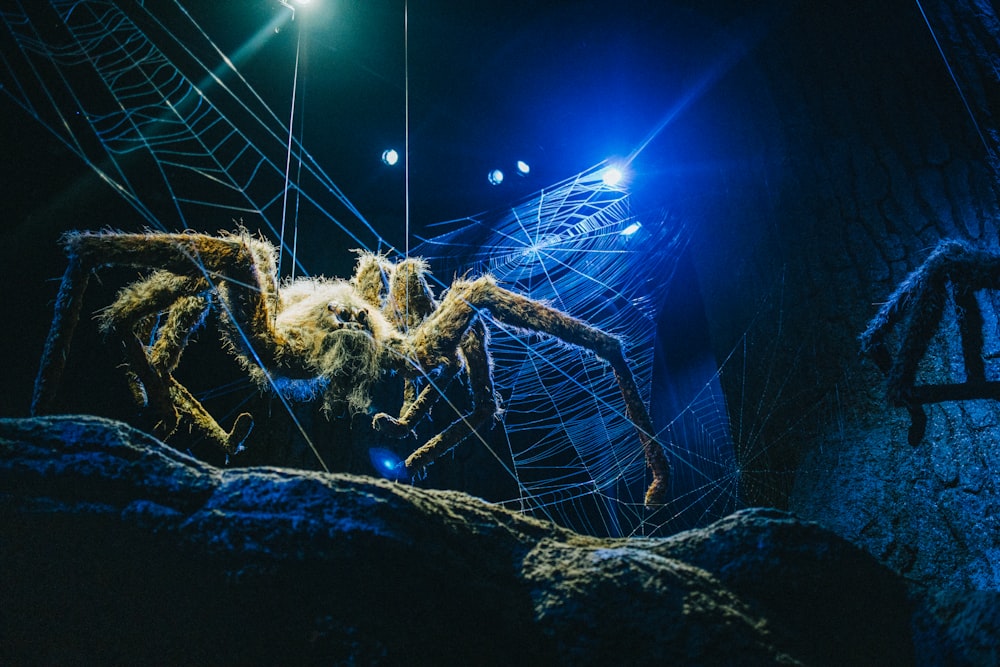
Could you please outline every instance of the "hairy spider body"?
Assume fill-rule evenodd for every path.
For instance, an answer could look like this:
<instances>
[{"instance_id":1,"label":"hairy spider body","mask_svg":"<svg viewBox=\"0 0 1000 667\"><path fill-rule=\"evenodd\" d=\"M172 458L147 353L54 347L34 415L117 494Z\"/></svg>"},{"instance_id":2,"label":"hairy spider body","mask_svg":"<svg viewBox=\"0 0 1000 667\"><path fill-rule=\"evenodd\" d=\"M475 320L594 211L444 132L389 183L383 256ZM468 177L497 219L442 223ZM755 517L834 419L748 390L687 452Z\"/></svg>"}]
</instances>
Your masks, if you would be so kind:
<instances>
[{"instance_id":1,"label":"hairy spider body","mask_svg":"<svg viewBox=\"0 0 1000 667\"><path fill-rule=\"evenodd\" d=\"M983 316L974 292L986 289L1000 289L1000 254L976 248L959 240L942 240L922 264L905 278L882 306L860 337L862 353L871 358L887 376L887 397L892 405L908 408L911 416L910 443L917 444L923 439L927 418L921 405L943 401L982 398L1000 398L1000 383L986 381L983 351ZM915 386L918 368L942 319L950 287L956 311L966 376L965 383ZM895 359L889 352L884 339L898 322L903 322Z\"/></svg>"},{"instance_id":2,"label":"hairy spider body","mask_svg":"<svg viewBox=\"0 0 1000 667\"><path fill-rule=\"evenodd\" d=\"M426 263L416 258L393 263L383 256L361 252L353 279L302 278L278 283L274 246L243 231L219 236L200 234L81 232L69 233L64 240L69 262L57 297L54 316L36 382L32 410L36 415L50 411L56 394L90 274L102 266L130 266L153 271L122 290L101 316L101 330L124 343L128 381L137 402L158 416L157 433L167 438L182 420L230 453L236 452L253 425L252 417L244 412L227 432L173 375L190 336L212 308L218 313L222 339L248 375L261 387L295 401L321 400L325 412L343 408L356 413L369 410L371 389L386 373L400 374L404 382L403 404L396 416L381 411L373 416L373 427L392 437L406 436L429 411L443 386L460 373L469 380L473 409L415 450L404 462L406 474L413 475L502 413L494 387L487 329L480 315L487 310L495 320L517 328L547 334L591 351L611 365L621 390L627 415L636 428L652 478L646 497L647 504L661 504L665 498L670 470L618 339L544 304L499 287L490 277L455 281L439 300L428 285Z\"/></svg>"}]
</instances>

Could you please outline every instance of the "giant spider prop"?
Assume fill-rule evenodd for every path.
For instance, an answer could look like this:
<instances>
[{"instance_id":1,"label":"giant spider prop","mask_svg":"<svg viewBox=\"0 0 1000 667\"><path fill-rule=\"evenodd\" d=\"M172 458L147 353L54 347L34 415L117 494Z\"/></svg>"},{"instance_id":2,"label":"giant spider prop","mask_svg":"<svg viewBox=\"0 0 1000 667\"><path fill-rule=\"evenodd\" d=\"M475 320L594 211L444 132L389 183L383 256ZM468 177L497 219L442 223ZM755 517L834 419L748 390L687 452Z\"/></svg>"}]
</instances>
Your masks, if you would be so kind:
<instances>
[{"instance_id":1,"label":"giant spider prop","mask_svg":"<svg viewBox=\"0 0 1000 667\"><path fill-rule=\"evenodd\" d=\"M664 503L670 469L617 338L542 303L499 287L490 277L456 281L438 300L427 283L427 264L418 258L393 263L381 255L361 253L352 279L307 278L278 282L274 246L241 230L233 234L74 232L63 238L69 261L56 299L55 312L35 386L32 410L37 415L51 411L90 274L104 266L130 266L153 271L125 288L101 316L101 329L124 342L128 382L138 403L158 416L157 433L167 438L182 420L230 453L235 453L253 426L252 416L243 412L227 432L173 375L189 337L213 307L218 313L221 338L257 385L295 401L322 399L325 412L344 405L355 413L369 409L371 387L385 374L397 373L404 378L403 404L396 417L381 411L373 416L373 427L392 437L404 437L428 413L442 386L461 373L469 380L474 408L410 454L402 465L411 477L501 413L493 380L486 325L480 316L485 310L498 321L519 329L543 333L592 352L611 365L623 397L626 415L635 426L652 479L645 498L647 505Z\"/></svg>"},{"instance_id":2,"label":"giant spider prop","mask_svg":"<svg viewBox=\"0 0 1000 667\"><path fill-rule=\"evenodd\" d=\"M922 405L946 401L985 398L1000 399L1000 382L988 381L985 376L983 318L975 291L1000 288L1000 256L953 239L940 242L923 263L905 278L880 309L860 337L862 353L870 357L887 376L887 397L891 404L907 408L912 419L908 437L910 444L917 445L925 434L927 418ZM915 386L918 368L942 318L949 286L955 306L966 376L965 383L938 384ZM892 358L885 343L888 331L903 320L896 357Z\"/></svg>"}]
</instances>

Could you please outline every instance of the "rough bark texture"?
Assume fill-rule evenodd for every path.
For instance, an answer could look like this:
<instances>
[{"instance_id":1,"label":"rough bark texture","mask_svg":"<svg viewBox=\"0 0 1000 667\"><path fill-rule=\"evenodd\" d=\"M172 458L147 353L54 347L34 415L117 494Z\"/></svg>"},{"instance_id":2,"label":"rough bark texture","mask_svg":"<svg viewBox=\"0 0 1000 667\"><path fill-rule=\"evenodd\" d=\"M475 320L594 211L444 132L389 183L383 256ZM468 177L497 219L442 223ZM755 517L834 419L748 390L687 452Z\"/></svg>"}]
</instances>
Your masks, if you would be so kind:
<instances>
[{"instance_id":1,"label":"rough bark texture","mask_svg":"<svg viewBox=\"0 0 1000 667\"><path fill-rule=\"evenodd\" d=\"M90 417L0 420L0 662L7 664L621 664L774 665L912 664L911 609L902 580L852 545L817 526L776 510L746 510L710 527L669 538L622 541L586 537L505 511L461 493L432 491L356 476L256 468L223 471L194 460L119 422Z\"/></svg>"},{"instance_id":2,"label":"rough bark texture","mask_svg":"<svg viewBox=\"0 0 1000 667\"><path fill-rule=\"evenodd\" d=\"M789 508L834 529L908 578L934 590L1000 590L1000 450L1000 417L993 401L950 402L930 407L927 437L914 448L907 443L908 414L884 401L884 380L873 364L858 358L857 337L877 307L942 238L957 237L987 248L998 249L998 187L991 159L997 125L990 105L997 101L997 17L988 2L924 3L933 36L917 4L895 0L881 3L801 3L770 25L750 52L699 105L704 109L742 109L744 113L713 118L712 157L727 166L691 187L704 195L689 207L698 231L693 246L717 356L722 360L737 352L722 371L748 499ZM953 315L935 338L920 374L920 381L963 380ZM979 294L985 313L987 353L998 350L996 293ZM987 360L987 377L997 377L996 360ZM934 38L948 57L949 71Z\"/></svg>"}]
</instances>

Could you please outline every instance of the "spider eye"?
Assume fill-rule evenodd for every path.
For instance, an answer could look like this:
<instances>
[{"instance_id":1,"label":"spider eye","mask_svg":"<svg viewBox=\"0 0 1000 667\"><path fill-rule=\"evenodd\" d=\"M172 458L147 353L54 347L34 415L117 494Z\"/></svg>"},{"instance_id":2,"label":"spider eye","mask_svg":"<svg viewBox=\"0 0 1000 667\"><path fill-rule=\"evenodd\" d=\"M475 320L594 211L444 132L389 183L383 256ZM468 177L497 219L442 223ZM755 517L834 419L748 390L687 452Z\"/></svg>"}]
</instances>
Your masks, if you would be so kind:
<instances>
[{"instance_id":1,"label":"spider eye","mask_svg":"<svg viewBox=\"0 0 1000 667\"><path fill-rule=\"evenodd\" d=\"M367 312L364 308L357 310L355 317L357 322L362 325L366 325L368 318Z\"/></svg>"}]
</instances>

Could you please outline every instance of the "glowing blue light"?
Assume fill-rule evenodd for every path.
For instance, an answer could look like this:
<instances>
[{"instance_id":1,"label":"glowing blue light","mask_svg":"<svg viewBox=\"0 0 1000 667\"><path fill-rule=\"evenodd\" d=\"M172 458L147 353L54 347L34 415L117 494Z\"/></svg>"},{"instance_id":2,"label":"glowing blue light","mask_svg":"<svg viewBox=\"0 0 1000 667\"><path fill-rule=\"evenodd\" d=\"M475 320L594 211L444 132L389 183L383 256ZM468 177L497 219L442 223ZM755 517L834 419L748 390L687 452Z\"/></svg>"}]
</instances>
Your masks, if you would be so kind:
<instances>
[{"instance_id":1,"label":"glowing blue light","mask_svg":"<svg viewBox=\"0 0 1000 667\"><path fill-rule=\"evenodd\" d=\"M405 466L400 457L390 450L385 448L374 447L369 450L370 459L374 467L383 477L395 480L399 480L408 478Z\"/></svg>"},{"instance_id":2,"label":"glowing blue light","mask_svg":"<svg viewBox=\"0 0 1000 667\"><path fill-rule=\"evenodd\" d=\"M516 167L518 174L522 176L526 176L530 171L530 165L523 161L520 160L516 162Z\"/></svg>"},{"instance_id":3,"label":"glowing blue light","mask_svg":"<svg viewBox=\"0 0 1000 667\"><path fill-rule=\"evenodd\" d=\"M635 221L623 229L620 234L627 237L631 236L640 230L642 226L640 222Z\"/></svg>"},{"instance_id":4,"label":"glowing blue light","mask_svg":"<svg viewBox=\"0 0 1000 667\"><path fill-rule=\"evenodd\" d=\"M499 169L495 169L490 171L487 178L491 185L499 185L503 182L504 178L503 172Z\"/></svg>"},{"instance_id":5,"label":"glowing blue light","mask_svg":"<svg viewBox=\"0 0 1000 667\"><path fill-rule=\"evenodd\" d=\"M604 170L601 177L604 184L610 187L618 186L622 181L624 177L623 171L618 167L614 166L610 166Z\"/></svg>"},{"instance_id":6,"label":"glowing blue light","mask_svg":"<svg viewBox=\"0 0 1000 667\"><path fill-rule=\"evenodd\" d=\"M398 152L394 149L390 148L383 152L381 158L383 163L389 166L393 166L398 163L399 157Z\"/></svg>"}]
</instances>

